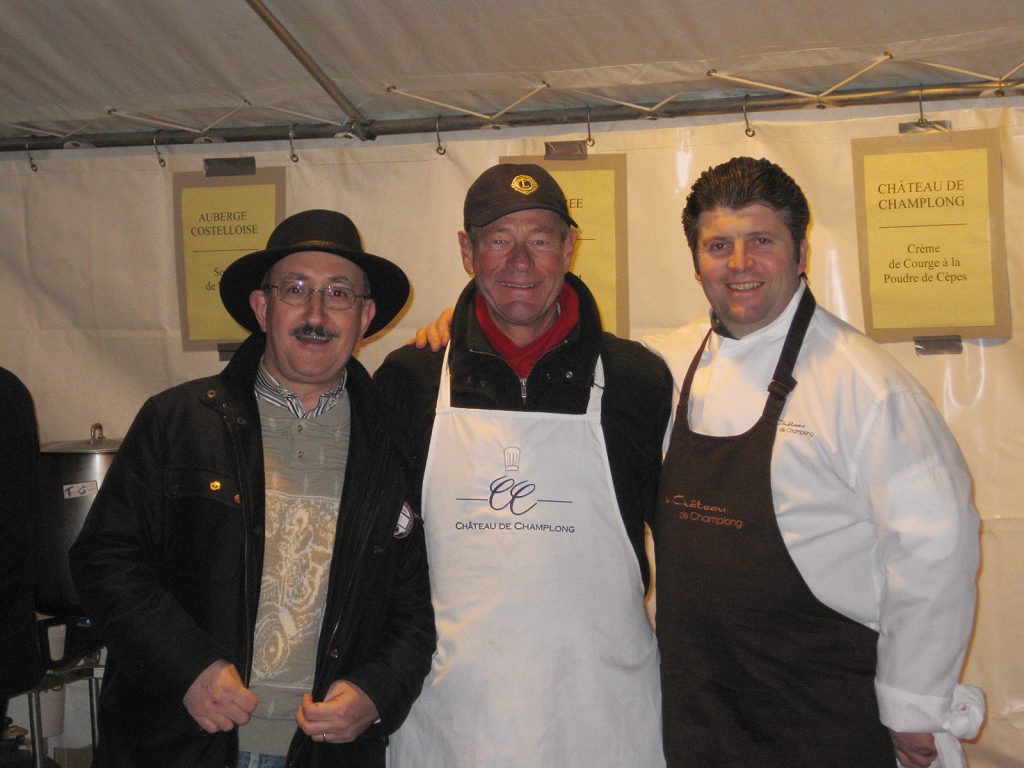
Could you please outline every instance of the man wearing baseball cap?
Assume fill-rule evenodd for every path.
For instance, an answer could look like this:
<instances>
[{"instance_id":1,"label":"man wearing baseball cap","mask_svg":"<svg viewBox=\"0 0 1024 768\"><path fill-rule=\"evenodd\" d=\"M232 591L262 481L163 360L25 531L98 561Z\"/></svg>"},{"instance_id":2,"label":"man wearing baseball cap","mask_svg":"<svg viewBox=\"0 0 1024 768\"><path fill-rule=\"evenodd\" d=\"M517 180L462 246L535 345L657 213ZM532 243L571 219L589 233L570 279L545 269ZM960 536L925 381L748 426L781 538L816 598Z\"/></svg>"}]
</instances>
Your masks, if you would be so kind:
<instances>
[{"instance_id":1,"label":"man wearing baseball cap","mask_svg":"<svg viewBox=\"0 0 1024 768\"><path fill-rule=\"evenodd\" d=\"M226 269L220 284L221 298L231 316L252 332L220 375L182 384L150 399L141 409L106 477L70 556L77 592L109 648L99 711L97 766L382 766L388 734L403 721L429 668L434 636L422 528L407 504L403 471L366 370L351 356L359 340L384 328L404 306L410 289L403 271L390 261L365 252L351 219L335 211L313 210L292 215L275 228L265 249L240 258Z\"/></svg>"},{"instance_id":2,"label":"man wearing baseball cap","mask_svg":"<svg viewBox=\"0 0 1024 768\"><path fill-rule=\"evenodd\" d=\"M578 234L559 184L540 166L507 164L490 167L469 187L464 206L464 230L457 233L463 265L472 278L456 304L446 351L406 347L391 353L375 375L375 383L408 432L409 452L422 480L413 486L421 497L439 639L432 669L405 725L393 736L389 755L393 768L497 768L501 766L648 768L663 766L657 648L642 604L648 576L643 525L654 513L662 440L670 412L671 378L663 364L640 346L603 332L593 295L569 269Z\"/></svg>"}]
</instances>

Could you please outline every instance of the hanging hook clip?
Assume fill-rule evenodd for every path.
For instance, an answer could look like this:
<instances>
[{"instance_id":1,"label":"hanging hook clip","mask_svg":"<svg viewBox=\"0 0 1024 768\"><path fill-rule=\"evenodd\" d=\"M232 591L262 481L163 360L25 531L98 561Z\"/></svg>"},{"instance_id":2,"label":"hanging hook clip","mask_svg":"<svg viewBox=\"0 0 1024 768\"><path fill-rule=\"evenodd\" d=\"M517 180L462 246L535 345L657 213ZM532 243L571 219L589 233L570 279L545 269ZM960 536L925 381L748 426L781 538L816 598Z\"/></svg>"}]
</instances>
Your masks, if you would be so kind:
<instances>
[{"instance_id":1,"label":"hanging hook clip","mask_svg":"<svg viewBox=\"0 0 1024 768\"><path fill-rule=\"evenodd\" d=\"M290 161L294 163L299 163L299 158L295 151L294 144L294 133L295 125L293 124L289 126L288 136L290 151Z\"/></svg>"},{"instance_id":2,"label":"hanging hook clip","mask_svg":"<svg viewBox=\"0 0 1024 768\"><path fill-rule=\"evenodd\" d=\"M28 142L26 142L25 150L29 161L31 170L34 172L38 172L38 167L30 151Z\"/></svg>"},{"instance_id":3,"label":"hanging hook clip","mask_svg":"<svg viewBox=\"0 0 1024 768\"><path fill-rule=\"evenodd\" d=\"M435 125L435 131L437 143L435 150L438 155L442 156L446 154L446 148L442 144L440 136L440 131L439 126L441 117L440 114L437 118Z\"/></svg>"},{"instance_id":4,"label":"hanging hook clip","mask_svg":"<svg viewBox=\"0 0 1024 768\"><path fill-rule=\"evenodd\" d=\"M437 115L437 120L434 124L434 135L437 136L437 146L434 147L434 151L439 155L443 155L447 154L447 150L445 150L444 146L441 142L441 116Z\"/></svg>"},{"instance_id":5,"label":"hanging hook clip","mask_svg":"<svg viewBox=\"0 0 1024 768\"><path fill-rule=\"evenodd\" d=\"M157 135L158 134L154 133L153 138L153 145L160 167L166 167L166 162L161 154L157 145Z\"/></svg>"},{"instance_id":6,"label":"hanging hook clip","mask_svg":"<svg viewBox=\"0 0 1024 768\"><path fill-rule=\"evenodd\" d=\"M595 139L592 137L591 128L591 110L588 104L587 113L587 134L586 145L589 147L593 147L596 143Z\"/></svg>"},{"instance_id":7,"label":"hanging hook clip","mask_svg":"<svg viewBox=\"0 0 1024 768\"><path fill-rule=\"evenodd\" d=\"M928 121L926 119L924 115L923 108L923 86L919 82L919 118L917 122L918 125L922 126L926 125Z\"/></svg>"},{"instance_id":8,"label":"hanging hook clip","mask_svg":"<svg viewBox=\"0 0 1024 768\"><path fill-rule=\"evenodd\" d=\"M749 94L745 94L742 108L744 120L746 125L745 132L746 136L753 138L756 133L750 123L747 112L747 106L749 98Z\"/></svg>"}]
</instances>

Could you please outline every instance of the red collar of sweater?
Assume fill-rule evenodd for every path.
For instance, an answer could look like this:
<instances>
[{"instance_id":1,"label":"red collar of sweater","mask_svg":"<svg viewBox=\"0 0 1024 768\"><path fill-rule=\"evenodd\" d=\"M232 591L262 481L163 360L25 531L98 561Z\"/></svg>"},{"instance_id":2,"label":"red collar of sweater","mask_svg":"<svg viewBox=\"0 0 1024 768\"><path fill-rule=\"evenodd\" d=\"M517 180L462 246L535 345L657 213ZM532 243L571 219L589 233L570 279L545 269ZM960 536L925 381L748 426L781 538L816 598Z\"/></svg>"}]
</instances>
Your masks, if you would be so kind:
<instances>
[{"instance_id":1,"label":"red collar of sweater","mask_svg":"<svg viewBox=\"0 0 1024 768\"><path fill-rule=\"evenodd\" d=\"M475 297L475 311L477 319L488 340L499 354L506 360L520 378L526 378L534 365L542 356L563 341L579 319L579 298L575 291L566 283L563 287L558 299L559 312L553 325L536 339L522 347L518 346L498 328L488 311L482 296L478 291Z\"/></svg>"}]
</instances>

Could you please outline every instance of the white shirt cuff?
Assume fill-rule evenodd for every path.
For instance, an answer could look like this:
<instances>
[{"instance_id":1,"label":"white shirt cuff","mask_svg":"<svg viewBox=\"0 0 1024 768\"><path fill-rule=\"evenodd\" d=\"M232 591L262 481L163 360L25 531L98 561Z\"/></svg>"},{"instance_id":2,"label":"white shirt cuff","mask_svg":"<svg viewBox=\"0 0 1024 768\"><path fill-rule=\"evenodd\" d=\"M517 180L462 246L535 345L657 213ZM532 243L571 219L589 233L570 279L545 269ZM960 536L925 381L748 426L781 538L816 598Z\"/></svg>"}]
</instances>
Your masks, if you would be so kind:
<instances>
[{"instance_id":1,"label":"white shirt cuff","mask_svg":"<svg viewBox=\"0 0 1024 768\"><path fill-rule=\"evenodd\" d=\"M947 698L921 695L895 689L876 680L875 686L881 720L887 727L896 732L920 733L945 731L960 739L970 739L976 735L984 719L985 711L984 693L977 687L956 684L951 703Z\"/></svg>"}]
</instances>

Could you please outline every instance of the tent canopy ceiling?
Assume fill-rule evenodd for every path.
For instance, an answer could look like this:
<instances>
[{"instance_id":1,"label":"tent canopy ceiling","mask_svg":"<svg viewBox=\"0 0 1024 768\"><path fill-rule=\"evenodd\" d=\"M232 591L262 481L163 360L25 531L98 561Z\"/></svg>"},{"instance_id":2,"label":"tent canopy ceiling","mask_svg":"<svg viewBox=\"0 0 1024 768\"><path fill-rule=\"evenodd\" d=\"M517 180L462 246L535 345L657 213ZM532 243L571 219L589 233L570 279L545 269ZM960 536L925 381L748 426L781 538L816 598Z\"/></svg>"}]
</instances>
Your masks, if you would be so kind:
<instances>
[{"instance_id":1,"label":"tent canopy ceiling","mask_svg":"<svg viewBox=\"0 0 1024 768\"><path fill-rule=\"evenodd\" d=\"M881 5L832 0L735 1L591 0L331 0L5 0L0 8L0 151L88 144L109 146L196 141L323 137L347 132L362 140L392 134L511 125L579 123L734 111L835 106L866 101L909 101L1024 93L1024 4L1018 0L893 0Z\"/></svg>"}]
</instances>

